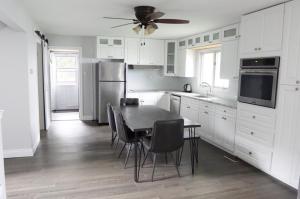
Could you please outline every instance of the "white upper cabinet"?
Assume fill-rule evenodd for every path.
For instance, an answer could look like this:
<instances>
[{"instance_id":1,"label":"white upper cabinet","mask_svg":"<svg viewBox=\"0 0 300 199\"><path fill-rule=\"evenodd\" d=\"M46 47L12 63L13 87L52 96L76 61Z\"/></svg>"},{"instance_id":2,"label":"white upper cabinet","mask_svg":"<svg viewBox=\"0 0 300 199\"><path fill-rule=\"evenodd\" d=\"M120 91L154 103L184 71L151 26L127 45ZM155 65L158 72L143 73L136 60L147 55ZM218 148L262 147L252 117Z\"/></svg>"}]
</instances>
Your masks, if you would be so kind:
<instances>
[{"instance_id":1,"label":"white upper cabinet","mask_svg":"<svg viewBox=\"0 0 300 199\"><path fill-rule=\"evenodd\" d=\"M192 37L187 39L187 44L188 48L193 48L195 45L194 38Z\"/></svg>"},{"instance_id":2,"label":"white upper cabinet","mask_svg":"<svg viewBox=\"0 0 300 199\"><path fill-rule=\"evenodd\" d=\"M166 41L165 42L165 61L164 74L167 76L175 76L176 74L176 69L177 63L176 65L177 57L177 41L173 40L168 40Z\"/></svg>"},{"instance_id":3,"label":"white upper cabinet","mask_svg":"<svg viewBox=\"0 0 300 199\"><path fill-rule=\"evenodd\" d=\"M239 25L237 24L232 24L234 25L227 26L223 28L222 29L221 35L222 37L222 41L225 41L234 40L238 38L239 38Z\"/></svg>"},{"instance_id":4,"label":"white upper cabinet","mask_svg":"<svg viewBox=\"0 0 300 199\"><path fill-rule=\"evenodd\" d=\"M125 46L126 62L127 64L138 65L139 63L139 53L140 43L140 39L134 38L126 38L125 42Z\"/></svg>"},{"instance_id":5,"label":"white upper cabinet","mask_svg":"<svg viewBox=\"0 0 300 199\"><path fill-rule=\"evenodd\" d=\"M213 44L222 42L221 41L221 30L216 30L214 31L213 31L209 34L211 34L210 38L210 42L209 43Z\"/></svg>"},{"instance_id":6,"label":"white upper cabinet","mask_svg":"<svg viewBox=\"0 0 300 199\"><path fill-rule=\"evenodd\" d=\"M194 37L194 46L197 47L201 45L203 41L202 40L202 35L198 35Z\"/></svg>"},{"instance_id":7,"label":"white upper cabinet","mask_svg":"<svg viewBox=\"0 0 300 199\"><path fill-rule=\"evenodd\" d=\"M283 21L284 15L284 5L281 4L270 8L264 9L264 10L249 14L242 17L241 26L241 40L240 44L241 44L240 51L242 57L250 56L269 55L266 53L272 53L272 55L280 55L282 44Z\"/></svg>"},{"instance_id":8,"label":"white upper cabinet","mask_svg":"<svg viewBox=\"0 0 300 199\"><path fill-rule=\"evenodd\" d=\"M176 76L187 77L194 77L195 73L195 51L190 49L183 48L179 48L178 50L177 57Z\"/></svg>"},{"instance_id":9,"label":"white upper cabinet","mask_svg":"<svg viewBox=\"0 0 300 199\"><path fill-rule=\"evenodd\" d=\"M98 36L97 39L97 58L104 59L124 59L124 40L123 38L113 37L106 37Z\"/></svg>"},{"instance_id":10,"label":"white upper cabinet","mask_svg":"<svg viewBox=\"0 0 300 199\"><path fill-rule=\"evenodd\" d=\"M300 17L300 1L293 1L286 3L285 12L284 28L283 41L283 50L281 62L280 73L280 84L300 85L300 25L299 21Z\"/></svg>"},{"instance_id":11,"label":"white upper cabinet","mask_svg":"<svg viewBox=\"0 0 300 199\"><path fill-rule=\"evenodd\" d=\"M164 40L149 39L145 39L141 40L137 38L126 38L126 60L125 60L128 64L137 65L159 65L163 66L165 57L164 56Z\"/></svg>"},{"instance_id":12,"label":"white upper cabinet","mask_svg":"<svg viewBox=\"0 0 300 199\"><path fill-rule=\"evenodd\" d=\"M183 40L179 40L178 43L178 48L183 49L187 48L187 42L184 38Z\"/></svg>"},{"instance_id":13,"label":"white upper cabinet","mask_svg":"<svg viewBox=\"0 0 300 199\"><path fill-rule=\"evenodd\" d=\"M238 50L238 41L237 39L235 40L229 40L222 42L221 53L221 62L220 73L220 77L224 79L231 79L238 78L239 67Z\"/></svg>"},{"instance_id":14,"label":"white upper cabinet","mask_svg":"<svg viewBox=\"0 0 300 199\"><path fill-rule=\"evenodd\" d=\"M272 168L272 175L286 183L291 185L297 188L298 181L300 176L300 169L299 171L300 163L300 152L299 148L300 144L300 138L299 134L300 124L299 120L300 116L300 86L291 86L283 85L279 87L278 113L275 143L274 146L274 150Z\"/></svg>"}]
</instances>

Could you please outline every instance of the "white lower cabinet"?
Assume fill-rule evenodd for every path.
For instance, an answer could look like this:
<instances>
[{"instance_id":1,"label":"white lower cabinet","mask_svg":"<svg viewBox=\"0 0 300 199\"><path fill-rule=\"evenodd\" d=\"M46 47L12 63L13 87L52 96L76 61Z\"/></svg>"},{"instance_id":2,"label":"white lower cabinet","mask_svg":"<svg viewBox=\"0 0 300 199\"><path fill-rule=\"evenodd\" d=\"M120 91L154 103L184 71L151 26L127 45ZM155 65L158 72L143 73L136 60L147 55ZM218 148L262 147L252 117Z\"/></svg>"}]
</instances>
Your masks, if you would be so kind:
<instances>
[{"instance_id":1,"label":"white lower cabinet","mask_svg":"<svg viewBox=\"0 0 300 199\"><path fill-rule=\"evenodd\" d=\"M213 141L215 137L214 132L214 111L209 109L204 109L200 108L199 111L198 121L201 125L201 128L198 128L198 132L200 133L200 136L208 140Z\"/></svg>"},{"instance_id":2,"label":"white lower cabinet","mask_svg":"<svg viewBox=\"0 0 300 199\"><path fill-rule=\"evenodd\" d=\"M293 86L281 85L279 88L278 111L277 128L275 142L274 147L274 151L272 169L272 175L277 178L286 183L291 185L297 189L300 175L300 136L299 132L300 126L300 86Z\"/></svg>"},{"instance_id":3,"label":"white lower cabinet","mask_svg":"<svg viewBox=\"0 0 300 199\"><path fill-rule=\"evenodd\" d=\"M235 140L235 155L245 161L266 172L270 173L272 159L273 147L273 143L275 131L276 115L276 109L267 108L243 103L238 103L237 116L237 128Z\"/></svg>"},{"instance_id":4,"label":"white lower cabinet","mask_svg":"<svg viewBox=\"0 0 300 199\"><path fill-rule=\"evenodd\" d=\"M235 118L233 117L222 114L216 113L215 116L215 142L222 147L232 152L234 151L234 147L235 131Z\"/></svg>"},{"instance_id":5,"label":"white lower cabinet","mask_svg":"<svg viewBox=\"0 0 300 199\"><path fill-rule=\"evenodd\" d=\"M234 153L235 128L236 122L236 110L223 106L205 102L198 100L185 97L181 97L181 115L184 117L193 121L198 121L202 126L196 130L200 135L205 140L227 151L227 152Z\"/></svg>"}]
</instances>

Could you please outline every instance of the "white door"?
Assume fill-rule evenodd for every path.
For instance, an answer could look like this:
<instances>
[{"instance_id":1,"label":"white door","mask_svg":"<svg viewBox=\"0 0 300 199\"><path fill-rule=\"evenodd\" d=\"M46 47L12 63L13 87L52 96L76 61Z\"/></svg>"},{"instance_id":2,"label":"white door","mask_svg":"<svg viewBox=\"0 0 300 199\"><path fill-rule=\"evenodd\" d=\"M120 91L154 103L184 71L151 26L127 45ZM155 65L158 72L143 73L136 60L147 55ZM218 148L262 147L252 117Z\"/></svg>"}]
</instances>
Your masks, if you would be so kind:
<instances>
[{"instance_id":1,"label":"white door","mask_svg":"<svg viewBox=\"0 0 300 199\"><path fill-rule=\"evenodd\" d=\"M299 177L300 172L295 170L299 165L299 158L296 156L299 155L299 148L300 142L299 138L300 120L300 86L290 86L284 85L279 87L278 113L277 125L276 129L277 129L275 137L274 151L272 165L272 174L277 178L278 178L286 183L290 183L290 179L292 174L292 167L293 169L293 173L299 176L293 176L293 178Z\"/></svg>"},{"instance_id":2,"label":"white door","mask_svg":"<svg viewBox=\"0 0 300 199\"><path fill-rule=\"evenodd\" d=\"M300 25L299 21L300 17L300 1L293 1L286 3L285 14L284 26L283 43L283 53L281 62L280 73L280 84L300 85Z\"/></svg>"},{"instance_id":3,"label":"white door","mask_svg":"<svg viewBox=\"0 0 300 199\"><path fill-rule=\"evenodd\" d=\"M59 53L61 52L55 52L52 56L52 69L54 69L52 82L55 84L54 86L54 110L72 110L79 109L79 91L78 82L79 60L79 52L70 52L72 53L65 52Z\"/></svg>"}]
</instances>

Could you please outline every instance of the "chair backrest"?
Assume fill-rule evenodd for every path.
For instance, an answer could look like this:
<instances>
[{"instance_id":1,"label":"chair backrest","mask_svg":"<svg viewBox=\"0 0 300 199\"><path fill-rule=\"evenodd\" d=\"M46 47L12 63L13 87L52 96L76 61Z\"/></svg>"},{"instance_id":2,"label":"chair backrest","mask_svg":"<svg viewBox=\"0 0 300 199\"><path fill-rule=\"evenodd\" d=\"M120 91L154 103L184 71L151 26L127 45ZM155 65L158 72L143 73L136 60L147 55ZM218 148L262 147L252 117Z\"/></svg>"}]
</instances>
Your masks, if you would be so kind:
<instances>
[{"instance_id":1,"label":"chair backrest","mask_svg":"<svg viewBox=\"0 0 300 199\"><path fill-rule=\"evenodd\" d=\"M120 105L123 106L135 106L139 105L139 99L137 98L121 98L120 101Z\"/></svg>"},{"instance_id":2,"label":"chair backrest","mask_svg":"<svg viewBox=\"0 0 300 199\"><path fill-rule=\"evenodd\" d=\"M152 133L151 143L150 150L151 152L158 153L171 152L177 150L183 146L184 142L184 122L183 118L178 120L158 121L154 122L154 127Z\"/></svg>"},{"instance_id":3,"label":"chair backrest","mask_svg":"<svg viewBox=\"0 0 300 199\"><path fill-rule=\"evenodd\" d=\"M107 105L107 113L109 125L113 132L116 132L116 126L115 122L114 113L112 107L112 106L109 102Z\"/></svg>"},{"instance_id":4,"label":"chair backrest","mask_svg":"<svg viewBox=\"0 0 300 199\"><path fill-rule=\"evenodd\" d=\"M116 108L113 108L114 116L115 117L116 131L120 140L126 142L128 141L128 135L125 126L124 120L121 112L120 109Z\"/></svg>"}]
</instances>

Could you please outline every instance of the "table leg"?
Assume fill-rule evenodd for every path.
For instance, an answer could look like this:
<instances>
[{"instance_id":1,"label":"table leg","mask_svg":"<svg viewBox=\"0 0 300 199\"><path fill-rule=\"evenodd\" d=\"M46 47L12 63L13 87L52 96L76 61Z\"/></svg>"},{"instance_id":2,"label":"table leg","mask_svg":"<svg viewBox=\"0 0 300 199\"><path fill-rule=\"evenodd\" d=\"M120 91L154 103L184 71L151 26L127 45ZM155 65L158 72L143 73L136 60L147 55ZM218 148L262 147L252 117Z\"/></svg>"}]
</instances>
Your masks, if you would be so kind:
<instances>
[{"instance_id":1,"label":"table leg","mask_svg":"<svg viewBox=\"0 0 300 199\"><path fill-rule=\"evenodd\" d=\"M194 174L195 160L195 158L198 163L198 159L197 154L198 152L196 140L195 138L196 138L195 132L195 128L189 128L188 131L189 129L189 134L190 140L189 138L190 146L191 161L192 173L193 174Z\"/></svg>"},{"instance_id":2,"label":"table leg","mask_svg":"<svg viewBox=\"0 0 300 199\"><path fill-rule=\"evenodd\" d=\"M138 176L138 168L136 167L138 167L137 163L138 165L137 161L139 160L137 160L138 156L137 158L138 153L137 155L138 151L137 153L138 148L138 144L137 139L138 141L137 134L135 131L135 135L134 150L134 178L135 182L138 182L139 181Z\"/></svg>"}]
</instances>

